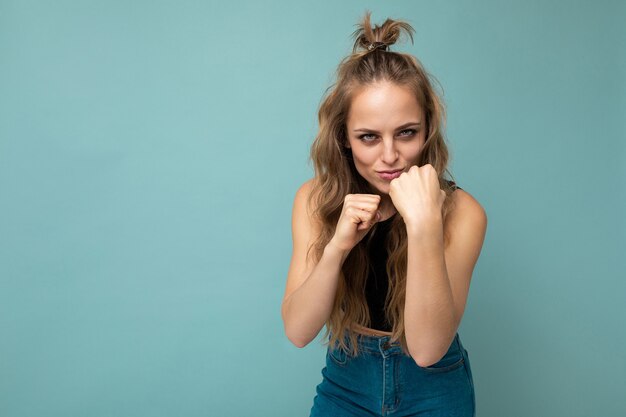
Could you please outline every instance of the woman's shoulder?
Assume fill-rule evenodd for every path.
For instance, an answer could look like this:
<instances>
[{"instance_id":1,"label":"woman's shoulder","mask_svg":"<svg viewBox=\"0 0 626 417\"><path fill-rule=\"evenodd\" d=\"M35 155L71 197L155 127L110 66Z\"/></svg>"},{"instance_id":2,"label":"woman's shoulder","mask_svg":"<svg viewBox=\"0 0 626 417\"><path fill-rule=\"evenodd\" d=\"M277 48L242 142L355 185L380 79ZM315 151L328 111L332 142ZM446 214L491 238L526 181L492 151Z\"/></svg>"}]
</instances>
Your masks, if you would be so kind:
<instances>
[{"instance_id":1,"label":"woman's shoulder","mask_svg":"<svg viewBox=\"0 0 626 417\"><path fill-rule=\"evenodd\" d=\"M317 178L313 177L304 182L300 185L297 192L306 193L308 194L312 190L315 185L316 179Z\"/></svg>"},{"instance_id":2,"label":"woman's shoulder","mask_svg":"<svg viewBox=\"0 0 626 417\"><path fill-rule=\"evenodd\" d=\"M310 196L316 185L316 178L314 177L307 180L299 186L295 194L293 209L293 214L294 218L300 218L304 217L312 221L314 217L312 215L315 210L315 199Z\"/></svg>"},{"instance_id":3,"label":"woman's shoulder","mask_svg":"<svg viewBox=\"0 0 626 417\"><path fill-rule=\"evenodd\" d=\"M459 187L454 190L450 196L454 203L448 219L453 223L461 219L465 219L472 218L476 221L482 221L486 222L486 211L482 205L471 193Z\"/></svg>"},{"instance_id":4,"label":"woman's shoulder","mask_svg":"<svg viewBox=\"0 0 626 417\"><path fill-rule=\"evenodd\" d=\"M314 177L307 180L299 186L295 194L295 200L304 203L309 203L309 198L316 184L315 185L316 178Z\"/></svg>"}]
</instances>

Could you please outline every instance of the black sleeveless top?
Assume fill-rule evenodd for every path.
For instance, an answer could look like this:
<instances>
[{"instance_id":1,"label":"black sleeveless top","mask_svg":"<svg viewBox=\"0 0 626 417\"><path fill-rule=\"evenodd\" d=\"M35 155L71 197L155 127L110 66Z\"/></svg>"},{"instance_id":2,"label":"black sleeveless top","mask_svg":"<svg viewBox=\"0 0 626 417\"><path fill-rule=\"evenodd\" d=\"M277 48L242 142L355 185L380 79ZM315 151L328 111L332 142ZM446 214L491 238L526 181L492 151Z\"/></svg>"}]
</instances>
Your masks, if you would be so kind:
<instances>
[{"instance_id":1,"label":"black sleeveless top","mask_svg":"<svg viewBox=\"0 0 626 417\"><path fill-rule=\"evenodd\" d=\"M366 283L365 294L371 320L371 328L384 331L391 331L392 327L390 323L386 322L384 310L384 305L386 296L388 289L388 277L386 271L386 264L388 257L386 249L387 234L394 217L399 214L395 214L387 219L377 223L375 231L368 244L368 252L370 259L369 271ZM453 181L448 181L452 187L453 191L460 188ZM363 238L368 239L369 235Z\"/></svg>"}]
</instances>

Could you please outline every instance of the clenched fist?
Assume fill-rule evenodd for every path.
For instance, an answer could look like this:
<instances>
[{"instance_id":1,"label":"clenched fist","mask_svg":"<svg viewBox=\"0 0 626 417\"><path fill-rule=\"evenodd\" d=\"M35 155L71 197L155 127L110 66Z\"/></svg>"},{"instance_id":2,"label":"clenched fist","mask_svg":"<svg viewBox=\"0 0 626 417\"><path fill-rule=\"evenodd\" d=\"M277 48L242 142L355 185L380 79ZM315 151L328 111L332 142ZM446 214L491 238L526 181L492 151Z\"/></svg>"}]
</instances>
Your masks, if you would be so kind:
<instances>
[{"instance_id":1,"label":"clenched fist","mask_svg":"<svg viewBox=\"0 0 626 417\"><path fill-rule=\"evenodd\" d=\"M345 251L350 251L364 237L374 224L381 219L381 214L378 208L381 200L381 196L374 194L348 194L344 199L344 203L342 209L331 243L338 248Z\"/></svg>"},{"instance_id":2,"label":"clenched fist","mask_svg":"<svg viewBox=\"0 0 626 417\"><path fill-rule=\"evenodd\" d=\"M437 172L431 164L427 164L421 167L415 165L411 166L408 172L404 172L398 177L391 181L389 195L391 197L393 204L401 215L407 225L411 224L416 226L426 224L440 217L441 209L446 197L446 192L440 189Z\"/></svg>"}]
</instances>

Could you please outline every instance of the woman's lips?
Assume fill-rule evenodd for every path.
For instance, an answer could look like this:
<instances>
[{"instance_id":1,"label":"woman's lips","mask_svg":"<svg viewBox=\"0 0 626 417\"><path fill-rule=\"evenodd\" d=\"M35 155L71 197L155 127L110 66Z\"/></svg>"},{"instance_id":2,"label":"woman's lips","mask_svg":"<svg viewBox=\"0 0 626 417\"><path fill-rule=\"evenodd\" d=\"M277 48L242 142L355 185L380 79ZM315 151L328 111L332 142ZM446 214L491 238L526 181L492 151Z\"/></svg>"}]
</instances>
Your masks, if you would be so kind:
<instances>
[{"instance_id":1,"label":"woman's lips","mask_svg":"<svg viewBox=\"0 0 626 417\"><path fill-rule=\"evenodd\" d=\"M395 178L399 177L402 173L403 171L401 170L397 170L399 171L391 172L378 172L379 177L383 179L384 180L392 180Z\"/></svg>"}]
</instances>

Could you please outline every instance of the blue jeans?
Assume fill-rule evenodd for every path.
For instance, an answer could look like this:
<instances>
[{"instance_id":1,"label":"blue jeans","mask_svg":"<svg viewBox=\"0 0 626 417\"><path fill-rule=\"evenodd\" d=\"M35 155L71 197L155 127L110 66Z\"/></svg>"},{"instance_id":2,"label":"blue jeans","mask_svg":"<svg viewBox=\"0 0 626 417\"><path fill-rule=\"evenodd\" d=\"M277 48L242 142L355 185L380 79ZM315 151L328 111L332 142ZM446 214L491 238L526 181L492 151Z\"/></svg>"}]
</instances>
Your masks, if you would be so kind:
<instances>
[{"instance_id":1,"label":"blue jeans","mask_svg":"<svg viewBox=\"0 0 626 417\"><path fill-rule=\"evenodd\" d=\"M457 333L444 357L430 367L419 367L411 357L403 353L398 342L389 343L389 336L371 336L359 335L358 340L360 351L356 357L349 356L341 350L329 346L326 356L326 365L322 370L323 381L316 387L316 394L310 417L377 416L444 416L449 417L456 416L471 417L475 416L475 399L472 374L468 354L464 348ZM349 338L345 340L350 347Z\"/></svg>"}]
</instances>

